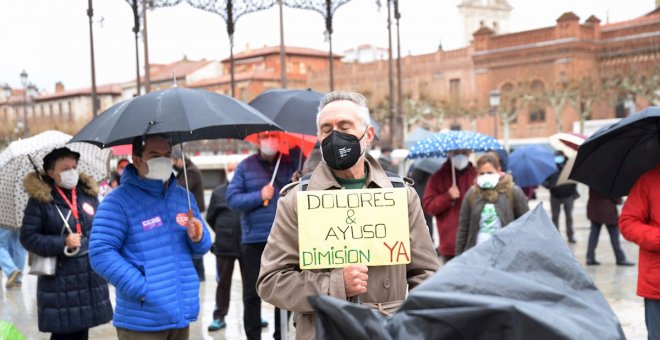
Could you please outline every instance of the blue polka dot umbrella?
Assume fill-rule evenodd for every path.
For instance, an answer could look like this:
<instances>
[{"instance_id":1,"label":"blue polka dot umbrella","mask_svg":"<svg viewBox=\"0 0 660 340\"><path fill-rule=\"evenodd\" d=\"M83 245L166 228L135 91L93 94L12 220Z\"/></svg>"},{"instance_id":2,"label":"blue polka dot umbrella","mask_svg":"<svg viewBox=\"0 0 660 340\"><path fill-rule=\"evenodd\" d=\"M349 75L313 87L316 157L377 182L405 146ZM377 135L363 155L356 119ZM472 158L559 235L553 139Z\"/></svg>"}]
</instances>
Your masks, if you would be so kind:
<instances>
[{"instance_id":1,"label":"blue polka dot umbrella","mask_svg":"<svg viewBox=\"0 0 660 340\"><path fill-rule=\"evenodd\" d=\"M409 149L408 159L436 157L448 157L448 151L467 149L476 152L480 152L503 149L502 145L495 139L490 136L476 132L463 130L457 131L452 130L435 134L419 141Z\"/></svg>"}]
</instances>

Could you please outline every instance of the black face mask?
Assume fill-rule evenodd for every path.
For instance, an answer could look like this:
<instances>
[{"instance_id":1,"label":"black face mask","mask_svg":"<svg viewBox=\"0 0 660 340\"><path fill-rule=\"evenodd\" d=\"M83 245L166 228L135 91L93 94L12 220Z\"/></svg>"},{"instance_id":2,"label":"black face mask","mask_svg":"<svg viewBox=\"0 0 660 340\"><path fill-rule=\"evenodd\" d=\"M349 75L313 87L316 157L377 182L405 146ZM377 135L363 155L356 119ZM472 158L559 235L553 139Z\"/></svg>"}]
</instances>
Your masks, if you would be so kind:
<instances>
[{"instance_id":1,"label":"black face mask","mask_svg":"<svg viewBox=\"0 0 660 340\"><path fill-rule=\"evenodd\" d=\"M321 144L321 149L323 158L332 169L339 170L345 170L350 168L355 165L364 152L361 149L360 140L365 136L366 132L359 139L353 135L333 130L330 135L323 140Z\"/></svg>"}]
</instances>

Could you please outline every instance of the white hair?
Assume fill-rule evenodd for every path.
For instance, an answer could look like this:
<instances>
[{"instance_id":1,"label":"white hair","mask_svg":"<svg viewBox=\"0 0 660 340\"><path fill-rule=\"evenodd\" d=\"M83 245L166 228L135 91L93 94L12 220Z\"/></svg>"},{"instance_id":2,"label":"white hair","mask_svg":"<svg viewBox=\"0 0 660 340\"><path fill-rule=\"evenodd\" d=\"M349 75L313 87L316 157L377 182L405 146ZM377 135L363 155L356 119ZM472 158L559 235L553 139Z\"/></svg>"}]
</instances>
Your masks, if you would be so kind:
<instances>
[{"instance_id":1,"label":"white hair","mask_svg":"<svg viewBox=\"0 0 660 340\"><path fill-rule=\"evenodd\" d=\"M367 106L367 99L361 94L357 92L345 90L339 90L327 93L320 102L316 119L317 128L320 128L320 114L323 108L331 102L344 100L354 102L358 107L358 115L365 129L370 126L371 126L371 122L369 110Z\"/></svg>"}]
</instances>

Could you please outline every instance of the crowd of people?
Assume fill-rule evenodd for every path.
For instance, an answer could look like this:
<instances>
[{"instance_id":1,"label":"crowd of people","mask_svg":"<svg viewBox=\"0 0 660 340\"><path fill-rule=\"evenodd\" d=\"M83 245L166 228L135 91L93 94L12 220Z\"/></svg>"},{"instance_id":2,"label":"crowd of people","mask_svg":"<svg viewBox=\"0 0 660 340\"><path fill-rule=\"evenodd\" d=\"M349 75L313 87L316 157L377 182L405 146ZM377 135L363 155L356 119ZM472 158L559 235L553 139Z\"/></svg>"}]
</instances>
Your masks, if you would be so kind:
<instances>
[{"instance_id":1,"label":"crowd of people","mask_svg":"<svg viewBox=\"0 0 660 340\"><path fill-rule=\"evenodd\" d=\"M389 316L400 306L408 293L447 262L485 241L529 210L528 199L533 196L516 185L501 156L491 151L475 157L470 149L450 150L448 159L434 174L412 167L408 173L416 183L398 176L399 165L392 157L392 147L382 146L379 160L368 154L376 140L366 101L360 93L335 90L321 100L317 121L319 144L301 165L298 156L281 154L278 133L263 132L258 135L259 151L237 164L227 164L224 182L214 189L206 209L201 171L179 149L173 148L167 135L156 134L137 137L132 142L131 160L120 159L109 181L101 189L93 179L76 169L81 155L65 147L52 150L43 160L43 169L26 176L24 186L30 197L21 229L0 229L0 265L7 278L6 288L20 286L24 274L25 250L40 257L57 257L56 274L37 276L38 330L52 334L51 339L87 339L89 328L113 321L119 339L188 339L190 323L198 319L200 282L205 280L204 256L210 249L216 260L215 276L217 284L214 309L208 331L217 331L226 327L234 265L238 262L242 281L243 327L247 339L259 339L268 323L262 316L261 299L276 306L274 339L281 339L280 316L292 317L298 339L314 339L314 311L306 297L314 295L327 295L368 305ZM405 187L411 248L411 263L385 266L348 265L331 269L300 269L298 234L297 192L309 190L370 189ZM658 224L657 190L649 190L658 180L656 171L643 177L633 189L619 219L617 208L622 199L608 197L590 189L586 215L591 223L586 265L598 265L595 252L602 224L607 226L617 265L631 266L619 244L619 220L623 236L641 246L639 294L645 297L646 318L660 320L657 284L655 230ZM562 153L556 153L557 171L542 184L549 189L552 220L559 230L561 206L564 212L567 241L574 244L573 205L579 196L575 184L558 184L557 178L567 159ZM116 302L113 312L107 284L115 286ZM649 324L649 332L660 332L659 324ZM438 236L438 248L433 247L433 234Z\"/></svg>"}]
</instances>

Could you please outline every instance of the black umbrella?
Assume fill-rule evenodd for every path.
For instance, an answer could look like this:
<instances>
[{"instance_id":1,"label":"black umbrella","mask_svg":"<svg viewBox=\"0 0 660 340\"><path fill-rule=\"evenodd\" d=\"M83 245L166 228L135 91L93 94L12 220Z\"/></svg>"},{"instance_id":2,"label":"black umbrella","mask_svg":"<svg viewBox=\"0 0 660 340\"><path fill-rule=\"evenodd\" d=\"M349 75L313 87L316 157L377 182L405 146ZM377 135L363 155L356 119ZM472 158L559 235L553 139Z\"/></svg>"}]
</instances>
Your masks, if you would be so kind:
<instances>
[{"instance_id":1,"label":"black umbrella","mask_svg":"<svg viewBox=\"0 0 660 340\"><path fill-rule=\"evenodd\" d=\"M317 135L316 117L318 110L319 104L324 95L311 89L303 90L281 89L272 89L264 92L251 101L249 105L258 110L288 132L298 133L315 136Z\"/></svg>"},{"instance_id":2,"label":"black umbrella","mask_svg":"<svg viewBox=\"0 0 660 340\"><path fill-rule=\"evenodd\" d=\"M500 231L488 241L482 243L455 258L433 276L411 291L403 305L389 318L369 308L327 296L311 297L310 301L316 312L316 339L329 339L563 339L621 339L625 337L619 321L603 296L563 241L541 204Z\"/></svg>"},{"instance_id":3,"label":"black umbrella","mask_svg":"<svg viewBox=\"0 0 660 340\"><path fill-rule=\"evenodd\" d=\"M181 142L206 139L229 138L241 139L252 133L269 130L282 130L278 125L253 108L233 98L204 90L180 88L177 87L154 92L123 101L109 108L85 126L72 138L71 142L88 142L103 148L116 145L129 144L135 136L160 133L171 134L174 141Z\"/></svg>"},{"instance_id":4,"label":"black umbrella","mask_svg":"<svg viewBox=\"0 0 660 340\"><path fill-rule=\"evenodd\" d=\"M591 136L579 147L577 156L569 178L583 183L611 197L626 196L636 181L642 174L656 166L660 161L660 107L651 107L623 119L618 122L599 130Z\"/></svg>"},{"instance_id":5,"label":"black umbrella","mask_svg":"<svg viewBox=\"0 0 660 340\"><path fill-rule=\"evenodd\" d=\"M241 139L252 133L269 130L282 130L274 122L249 106L233 98L203 90L172 87L168 89L154 92L120 102L103 112L84 127L69 142L85 142L97 145L102 148L131 143L135 137L161 133L169 134L173 142L181 143L194 140L226 138ZM184 154L184 176L187 190L189 189ZM188 216L192 219L190 196L188 196L189 211Z\"/></svg>"}]
</instances>

